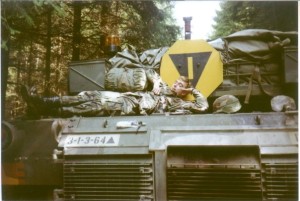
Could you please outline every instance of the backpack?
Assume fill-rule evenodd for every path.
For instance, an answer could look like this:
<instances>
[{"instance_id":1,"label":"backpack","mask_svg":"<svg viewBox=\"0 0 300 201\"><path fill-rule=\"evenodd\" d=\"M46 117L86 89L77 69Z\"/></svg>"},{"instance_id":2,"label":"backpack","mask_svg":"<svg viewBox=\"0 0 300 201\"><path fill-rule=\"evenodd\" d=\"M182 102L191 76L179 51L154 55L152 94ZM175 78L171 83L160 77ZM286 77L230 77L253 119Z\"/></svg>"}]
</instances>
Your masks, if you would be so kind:
<instances>
[{"instance_id":1,"label":"backpack","mask_svg":"<svg viewBox=\"0 0 300 201\"><path fill-rule=\"evenodd\" d=\"M112 58L108 60L109 69L105 76L105 89L108 90L123 92L127 92L146 91L151 85L147 80L146 71L150 69L158 69L160 65L161 58L168 49L167 47L156 49L148 50L141 53L140 56L137 54L134 47L129 45L128 47L121 52L119 52Z\"/></svg>"},{"instance_id":2,"label":"backpack","mask_svg":"<svg viewBox=\"0 0 300 201\"><path fill-rule=\"evenodd\" d=\"M130 67L114 67L116 68L111 68L107 73L105 79L105 89L114 91L125 92L132 91L130 92L140 91L144 91L147 87L147 79L145 69L138 67L128 68Z\"/></svg>"}]
</instances>

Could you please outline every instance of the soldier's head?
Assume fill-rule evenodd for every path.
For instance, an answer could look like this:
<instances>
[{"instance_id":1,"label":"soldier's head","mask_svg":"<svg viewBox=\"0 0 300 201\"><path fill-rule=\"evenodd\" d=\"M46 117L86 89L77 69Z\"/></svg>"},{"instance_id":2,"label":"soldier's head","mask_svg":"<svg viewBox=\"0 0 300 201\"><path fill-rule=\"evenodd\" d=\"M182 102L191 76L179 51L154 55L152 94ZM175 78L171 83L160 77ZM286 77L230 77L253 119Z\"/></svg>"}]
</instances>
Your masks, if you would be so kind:
<instances>
[{"instance_id":1,"label":"soldier's head","mask_svg":"<svg viewBox=\"0 0 300 201\"><path fill-rule=\"evenodd\" d=\"M171 88L172 91L179 97L183 97L190 93L191 92L185 89L187 89L192 87L191 81L187 78L189 77L184 76L180 76L174 83Z\"/></svg>"}]
</instances>

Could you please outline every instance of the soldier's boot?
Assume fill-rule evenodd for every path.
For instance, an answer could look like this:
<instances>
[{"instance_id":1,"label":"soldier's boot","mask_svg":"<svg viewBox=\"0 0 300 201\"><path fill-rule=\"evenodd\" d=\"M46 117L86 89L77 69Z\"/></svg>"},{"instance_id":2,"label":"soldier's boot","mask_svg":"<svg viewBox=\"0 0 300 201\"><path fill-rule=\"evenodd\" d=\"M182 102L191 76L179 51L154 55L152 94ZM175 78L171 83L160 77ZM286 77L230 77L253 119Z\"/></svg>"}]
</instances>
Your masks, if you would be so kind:
<instances>
[{"instance_id":1,"label":"soldier's boot","mask_svg":"<svg viewBox=\"0 0 300 201\"><path fill-rule=\"evenodd\" d=\"M54 97L40 97L38 101L36 102L40 103L40 108L39 110L41 115L46 116L54 116L56 117L61 116L61 98L57 96L52 96Z\"/></svg>"},{"instance_id":2,"label":"soldier's boot","mask_svg":"<svg viewBox=\"0 0 300 201\"><path fill-rule=\"evenodd\" d=\"M43 116L60 116L61 98L57 96L51 97L41 97L35 93L32 92L35 90L30 89L26 86L22 85L20 91L22 97L26 103L27 103L29 116L35 117L35 118Z\"/></svg>"},{"instance_id":3,"label":"soldier's boot","mask_svg":"<svg viewBox=\"0 0 300 201\"><path fill-rule=\"evenodd\" d=\"M57 108L61 107L61 98L58 96L55 96L51 97L39 97L36 99L40 99L36 102L40 102L44 107L51 108Z\"/></svg>"}]
</instances>

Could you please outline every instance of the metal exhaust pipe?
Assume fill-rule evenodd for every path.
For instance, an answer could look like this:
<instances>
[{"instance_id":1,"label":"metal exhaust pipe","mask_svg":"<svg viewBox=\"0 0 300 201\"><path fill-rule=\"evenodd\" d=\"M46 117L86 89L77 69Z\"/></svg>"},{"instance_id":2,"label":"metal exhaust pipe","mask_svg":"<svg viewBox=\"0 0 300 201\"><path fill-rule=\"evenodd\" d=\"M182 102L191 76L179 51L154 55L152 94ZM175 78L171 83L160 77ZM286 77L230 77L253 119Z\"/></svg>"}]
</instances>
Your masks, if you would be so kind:
<instances>
[{"instance_id":1,"label":"metal exhaust pipe","mask_svg":"<svg viewBox=\"0 0 300 201\"><path fill-rule=\"evenodd\" d=\"M191 38L191 23L192 17L183 17L183 19L185 23L185 38L186 40L190 40Z\"/></svg>"}]
</instances>

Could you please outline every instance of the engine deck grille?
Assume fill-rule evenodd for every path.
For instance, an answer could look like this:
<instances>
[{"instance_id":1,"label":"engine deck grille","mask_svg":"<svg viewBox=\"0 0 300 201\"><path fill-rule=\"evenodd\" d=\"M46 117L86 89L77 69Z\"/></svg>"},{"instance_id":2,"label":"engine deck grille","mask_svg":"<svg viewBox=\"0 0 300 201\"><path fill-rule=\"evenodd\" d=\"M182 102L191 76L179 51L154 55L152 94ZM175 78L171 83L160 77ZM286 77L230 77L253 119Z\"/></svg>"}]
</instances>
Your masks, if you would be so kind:
<instances>
[{"instance_id":1,"label":"engine deck grille","mask_svg":"<svg viewBox=\"0 0 300 201\"><path fill-rule=\"evenodd\" d=\"M261 166L259 160L259 151L258 147L219 146L201 146L197 147L168 147L167 160L167 197L168 201L185 201L218 200L252 200L262 200Z\"/></svg>"},{"instance_id":2,"label":"engine deck grille","mask_svg":"<svg viewBox=\"0 0 300 201\"><path fill-rule=\"evenodd\" d=\"M185 166L181 168L172 167L168 169L167 177L168 183L168 201L175 200L221 200L261 200L261 174L258 167L249 166L231 167L219 165L207 165L199 167L189 167Z\"/></svg>"},{"instance_id":3,"label":"engine deck grille","mask_svg":"<svg viewBox=\"0 0 300 201\"><path fill-rule=\"evenodd\" d=\"M115 201L120 200L124 201L129 200L131 201L136 200L153 200L153 173L152 160L143 161L137 160L130 160L128 161L120 160L120 163L97 160L91 161L80 160L76 161L66 161L64 164L64 200L82 200L86 201L93 200L113 200Z\"/></svg>"},{"instance_id":4,"label":"engine deck grille","mask_svg":"<svg viewBox=\"0 0 300 201\"><path fill-rule=\"evenodd\" d=\"M264 163L262 164L264 175L264 190L265 188L264 196L265 196L267 200L298 200L298 163Z\"/></svg>"}]
</instances>

